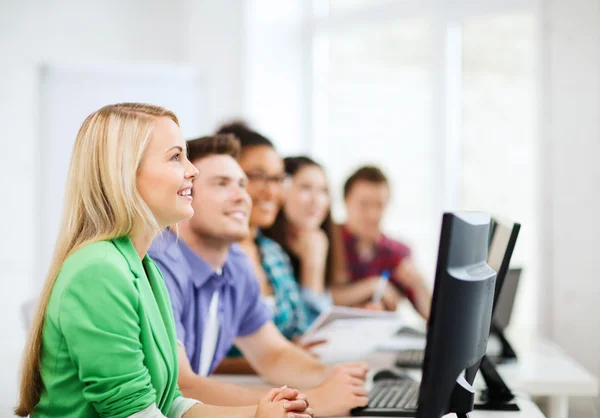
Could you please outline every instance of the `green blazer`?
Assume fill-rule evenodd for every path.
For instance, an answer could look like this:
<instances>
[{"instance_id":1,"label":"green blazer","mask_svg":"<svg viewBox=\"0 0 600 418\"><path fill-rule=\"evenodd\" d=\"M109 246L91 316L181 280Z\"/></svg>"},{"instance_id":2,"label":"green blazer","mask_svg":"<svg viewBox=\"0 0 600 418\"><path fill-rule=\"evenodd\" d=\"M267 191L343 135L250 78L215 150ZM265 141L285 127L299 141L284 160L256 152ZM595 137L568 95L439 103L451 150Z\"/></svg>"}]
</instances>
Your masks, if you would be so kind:
<instances>
[{"instance_id":1,"label":"green blazer","mask_svg":"<svg viewBox=\"0 0 600 418\"><path fill-rule=\"evenodd\" d=\"M31 417L126 417L140 411L154 403L167 417L175 398L181 396L177 385L178 367L176 333L170 300L160 271L147 255L141 261L128 237L90 244L72 254L64 263L52 291L44 322L41 358L41 374L44 386L39 403Z\"/></svg>"}]
</instances>

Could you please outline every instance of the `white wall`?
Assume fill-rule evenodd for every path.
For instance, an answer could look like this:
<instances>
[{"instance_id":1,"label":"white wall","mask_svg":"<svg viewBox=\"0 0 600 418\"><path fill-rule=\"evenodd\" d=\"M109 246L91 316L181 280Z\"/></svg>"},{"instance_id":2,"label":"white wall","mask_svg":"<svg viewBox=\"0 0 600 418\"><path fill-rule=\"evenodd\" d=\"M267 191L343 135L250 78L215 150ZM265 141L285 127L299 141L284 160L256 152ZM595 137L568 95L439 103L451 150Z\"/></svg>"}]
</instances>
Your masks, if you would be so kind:
<instances>
[{"instance_id":1,"label":"white wall","mask_svg":"<svg viewBox=\"0 0 600 418\"><path fill-rule=\"evenodd\" d=\"M0 328L3 332L0 347L0 417L8 416L16 401L18 368L25 337L19 315L20 304L36 291L32 286L41 279L34 276L36 270L37 202L39 173L37 167L37 67L44 62L91 62L95 63L112 62L134 63L143 62L181 63L197 65L211 89L203 107L210 110L198 117L203 119L204 126L215 126L217 122L239 112L241 107L240 67L241 53L240 0L199 1L195 0L101 0L0 0L0 228L3 237L0 241Z\"/></svg>"},{"instance_id":2,"label":"white wall","mask_svg":"<svg viewBox=\"0 0 600 418\"><path fill-rule=\"evenodd\" d=\"M309 38L305 34L304 16L308 11L309 2L305 0L246 0L244 4L243 17L244 34L243 45L243 111L255 128L274 141L279 152L283 155L292 155L309 151L312 124L311 119L311 46Z\"/></svg>"},{"instance_id":3,"label":"white wall","mask_svg":"<svg viewBox=\"0 0 600 418\"><path fill-rule=\"evenodd\" d=\"M243 53L243 45L242 41L244 28L242 18L242 5L245 0L184 0L186 5L185 44L185 52L188 62L200 69L206 77L205 87L207 92L206 103L207 114L198 116L204 118L208 127L213 130L221 123L235 117L241 117L243 99L242 76L244 70L242 57Z\"/></svg>"},{"instance_id":4,"label":"white wall","mask_svg":"<svg viewBox=\"0 0 600 418\"><path fill-rule=\"evenodd\" d=\"M541 261L540 299L541 305L540 317L546 333L598 376L600 376L600 220L600 74L600 2L596 0L546 0L544 4L541 101L543 107L541 121L542 200L540 206L543 251Z\"/></svg>"}]
</instances>

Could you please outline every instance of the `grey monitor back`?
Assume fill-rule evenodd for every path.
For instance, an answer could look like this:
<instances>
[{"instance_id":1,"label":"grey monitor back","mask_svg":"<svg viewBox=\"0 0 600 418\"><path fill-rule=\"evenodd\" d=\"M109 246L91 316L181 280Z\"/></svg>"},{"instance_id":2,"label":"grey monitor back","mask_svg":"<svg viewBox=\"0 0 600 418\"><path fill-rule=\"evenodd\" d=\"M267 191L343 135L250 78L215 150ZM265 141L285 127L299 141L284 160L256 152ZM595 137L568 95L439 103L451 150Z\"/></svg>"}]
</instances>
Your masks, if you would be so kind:
<instances>
[{"instance_id":1,"label":"grey monitor back","mask_svg":"<svg viewBox=\"0 0 600 418\"><path fill-rule=\"evenodd\" d=\"M417 418L438 418L449 412L460 412L465 408L467 413L473 405L465 405L460 387L469 392L482 357L485 355L491 322L496 276L496 272L486 264L490 226L490 215L479 212L444 213L442 224L429 328L428 327L422 378L420 388Z\"/></svg>"}]
</instances>

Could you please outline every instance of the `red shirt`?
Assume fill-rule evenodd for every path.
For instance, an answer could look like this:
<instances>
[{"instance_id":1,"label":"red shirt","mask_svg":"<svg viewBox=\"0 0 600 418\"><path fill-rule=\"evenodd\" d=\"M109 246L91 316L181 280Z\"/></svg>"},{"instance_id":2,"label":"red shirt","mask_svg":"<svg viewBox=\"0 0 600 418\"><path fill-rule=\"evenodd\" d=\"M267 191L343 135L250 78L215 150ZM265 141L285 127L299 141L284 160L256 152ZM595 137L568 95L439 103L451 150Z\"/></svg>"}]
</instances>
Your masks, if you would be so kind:
<instances>
[{"instance_id":1,"label":"red shirt","mask_svg":"<svg viewBox=\"0 0 600 418\"><path fill-rule=\"evenodd\" d=\"M360 280L373 276L380 276L384 271L388 270L391 274L390 281L408 298L412 301L413 293L410 289L406 289L399 283L398 279L393 277L395 268L400 264L403 259L410 257L411 251L409 247L402 243L392 239L382 234L375 245L373 256L369 259L365 259L358 254L357 247L357 239L344 224L341 229L344 248L345 262L350 276L350 280L354 282Z\"/></svg>"}]
</instances>

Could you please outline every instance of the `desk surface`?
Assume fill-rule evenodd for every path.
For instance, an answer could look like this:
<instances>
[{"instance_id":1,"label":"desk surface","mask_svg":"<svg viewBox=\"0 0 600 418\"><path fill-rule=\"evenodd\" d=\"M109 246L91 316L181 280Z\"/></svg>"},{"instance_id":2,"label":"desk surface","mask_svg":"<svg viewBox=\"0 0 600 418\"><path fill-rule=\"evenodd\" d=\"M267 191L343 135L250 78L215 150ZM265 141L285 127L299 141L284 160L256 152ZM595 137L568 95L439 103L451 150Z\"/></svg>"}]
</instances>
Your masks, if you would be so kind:
<instances>
[{"instance_id":1,"label":"desk surface","mask_svg":"<svg viewBox=\"0 0 600 418\"><path fill-rule=\"evenodd\" d=\"M511 332L508 338L517 353L519 361L515 363L498 366L498 370L504 380L511 383L513 390L523 390L531 396L586 396L593 397L598 396L599 390L598 379L579 364L555 344L542 337L536 337L534 333L518 332Z\"/></svg>"},{"instance_id":2,"label":"desk surface","mask_svg":"<svg viewBox=\"0 0 600 418\"><path fill-rule=\"evenodd\" d=\"M526 399L519 399L517 402L521 410L518 412L487 411L475 411L470 414L472 418L543 418L545 417L533 401ZM454 414L450 414L445 417L451 417L455 416Z\"/></svg>"},{"instance_id":3,"label":"desk surface","mask_svg":"<svg viewBox=\"0 0 600 418\"><path fill-rule=\"evenodd\" d=\"M599 395L600 389L598 379L573 359L558 346L539 334L534 330L512 329L507 332L507 338L516 351L519 361L515 363L499 365L497 370L513 391L520 391L534 397L551 397L558 396L569 397L580 396L595 397ZM424 321L405 303L400 312L407 325L419 329L424 329ZM492 337L487 345L493 350L494 341ZM483 384L476 380L475 385Z\"/></svg>"},{"instance_id":4,"label":"desk surface","mask_svg":"<svg viewBox=\"0 0 600 418\"><path fill-rule=\"evenodd\" d=\"M522 411L516 412L488 411L473 411L470 415L471 418L544 418L544 416L534 402L524 397L518 397L517 402ZM214 379L247 386L267 386L269 385L258 376L242 375L211 375ZM388 367L394 359L388 355L391 353L385 353L385 355L380 355L383 353L374 353L363 360L368 362L371 368L370 375L379 368ZM445 417L451 418L456 415L450 414ZM368 382L367 387L371 386ZM421 376L415 376L417 379Z\"/></svg>"},{"instance_id":5,"label":"desk surface","mask_svg":"<svg viewBox=\"0 0 600 418\"><path fill-rule=\"evenodd\" d=\"M485 411L474 411L470 414L471 418L544 418L544 416L534 402L528 399L520 398L517 401L521 411L517 412ZM232 383L250 386L265 386L266 384L261 378L256 376L226 375L213 375L214 378ZM454 414L450 414L445 416L449 418L455 416Z\"/></svg>"},{"instance_id":6,"label":"desk surface","mask_svg":"<svg viewBox=\"0 0 600 418\"><path fill-rule=\"evenodd\" d=\"M518 355L518 362L497 365L498 372L513 391L526 393L530 396L539 397L568 396L566 397L581 396L593 397L598 396L599 388L598 379L564 352L561 348L542 337L534 337L530 334L526 336L511 335L509 339ZM393 364L394 352L382 351L372 354L383 358L376 364ZM474 385L481 388L484 384L479 374ZM494 343L492 339L488 345L494 353ZM402 337L394 337L401 341Z\"/></svg>"},{"instance_id":7,"label":"desk surface","mask_svg":"<svg viewBox=\"0 0 600 418\"><path fill-rule=\"evenodd\" d=\"M499 373L517 396L521 412L475 411L471 413L471 418L540 418L545 417L538 408L528 397L546 397L550 399L557 398L564 400L574 396L598 396L599 390L598 379L570 357L558 346L533 332L522 332L514 331L508 333L508 338L519 357L519 361L512 364L506 364L498 366ZM395 353L378 352L372 354L365 359L371 366L372 371L390 366L394 362ZM216 378L240 384L253 385L266 385L260 378L247 376L215 376ZM565 402L548 411L550 417L566 417L568 412L568 404ZM479 375L475 382L476 387L483 387L482 379ZM409 373L416 378L420 378L420 370ZM407 325L414 326L418 324L408 322Z\"/></svg>"}]
</instances>

